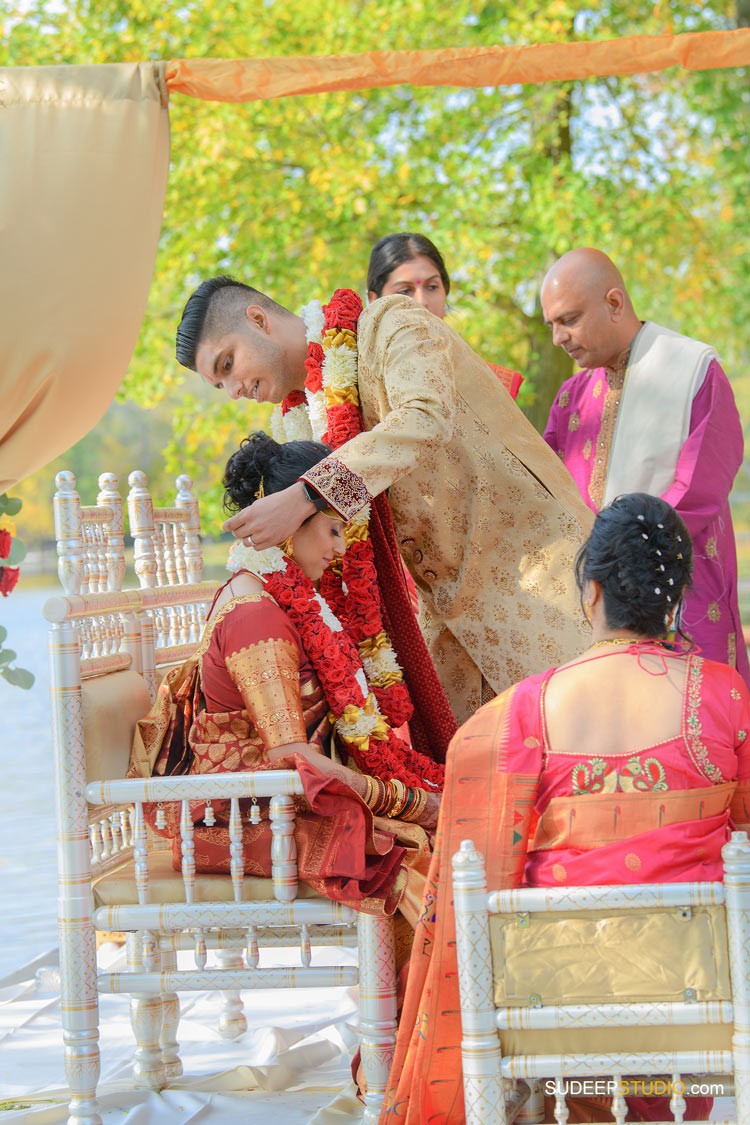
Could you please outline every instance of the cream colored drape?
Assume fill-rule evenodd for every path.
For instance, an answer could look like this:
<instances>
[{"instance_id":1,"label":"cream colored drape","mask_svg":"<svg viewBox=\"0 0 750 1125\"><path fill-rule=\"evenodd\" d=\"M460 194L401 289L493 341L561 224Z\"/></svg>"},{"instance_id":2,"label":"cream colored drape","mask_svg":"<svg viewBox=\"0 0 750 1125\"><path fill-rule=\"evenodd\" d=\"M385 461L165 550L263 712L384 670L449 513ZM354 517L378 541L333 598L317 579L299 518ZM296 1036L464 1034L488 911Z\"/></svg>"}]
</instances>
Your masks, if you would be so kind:
<instances>
[{"instance_id":1,"label":"cream colored drape","mask_svg":"<svg viewBox=\"0 0 750 1125\"><path fill-rule=\"evenodd\" d=\"M169 161L169 127L163 63L0 69L0 493L68 448L93 427L106 410L127 369L145 309L157 249Z\"/></svg>"}]
</instances>

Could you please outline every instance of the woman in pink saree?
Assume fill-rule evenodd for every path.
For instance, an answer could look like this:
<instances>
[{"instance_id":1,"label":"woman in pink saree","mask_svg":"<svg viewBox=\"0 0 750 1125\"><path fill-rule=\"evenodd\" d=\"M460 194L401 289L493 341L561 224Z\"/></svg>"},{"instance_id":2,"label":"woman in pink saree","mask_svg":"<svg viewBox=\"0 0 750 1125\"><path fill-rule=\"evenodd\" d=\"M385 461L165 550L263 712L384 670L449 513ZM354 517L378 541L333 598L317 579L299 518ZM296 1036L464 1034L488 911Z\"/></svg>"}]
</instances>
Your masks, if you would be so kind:
<instances>
[{"instance_id":1,"label":"woman in pink saree","mask_svg":"<svg viewBox=\"0 0 750 1125\"><path fill-rule=\"evenodd\" d=\"M733 668L709 660L666 638L679 622L679 606L692 570L692 545L683 521L665 501L645 494L629 494L602 510L576 564L585 612L592 625L592 645L574 661L522 681L480 709L458 732L451 745L437 837L415 940L394 1065L381 1122L458 1124L464 1120L460 1049L461 1033L449 860L463 839L471 838L486 858L489 887L495 888L721 879L721 849L733 827L746 828L750 819L750 701L745 683ZM628 1121L670 1120L667 1098L628 1098ZM570 1122L611 1120L605 1099L569 1099ZM711 1099L690 1098L686 1115L692 1119L708 1120Z\"/></svg>"}]
</instances>

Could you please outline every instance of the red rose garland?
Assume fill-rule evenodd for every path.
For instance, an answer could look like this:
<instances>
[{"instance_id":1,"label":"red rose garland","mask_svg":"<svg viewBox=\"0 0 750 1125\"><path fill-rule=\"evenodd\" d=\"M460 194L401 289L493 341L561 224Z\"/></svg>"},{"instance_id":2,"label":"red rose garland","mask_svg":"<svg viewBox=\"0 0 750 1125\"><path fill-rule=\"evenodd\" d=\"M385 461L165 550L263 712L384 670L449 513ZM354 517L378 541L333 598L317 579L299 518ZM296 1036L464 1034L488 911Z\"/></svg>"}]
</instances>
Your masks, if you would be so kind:
<instances>
[{"instance_id":1,"label":"red rose garland","mask_svg":"<svg viewBox=\"0 0 750 1125\"><path fill-rule=\"evenodd\" d=\"M363 709L367 701L356 676L362 667L355 643L346 630L333 631L323 618L312 582L293 560L288 560L285 569L260 576L266 589L285 611L299 632L304 650L315 668L335 720L341 718L349 708ZM413 751L385 721L375 724L373 733L361 739L361 743L347 740L345 744L360 770L366 774L388 780L396 778L411 786L441 787L444 780L444 767Z\"/></svg>"},{"instance_id":2,"label":"red rose garland","mask_svg":"<svg viewBox=\"0 0 750 1125\"><path fill-rule=\"evenodd\" d=\"M381 604L373 551L366 523L355 520L347 529L347 550L340 566L326 571L321 582L321 594L343 626L342 633L330 631L323 620L313 596L307 602L307 612L298 612L288 600L287 576L293 575L292 586L306 580L298 567L287 566L286 575L275 573L263 577L267 590L282 603L300 632L304 647L317 671L336 719L344 712L336 706L346 694L348 703L361 707L366 703L355 675L361 664L357 657L370 656L384 668L383 681L376 685L368 675L368 685L386 722L366 742L366 750L347 739L346 744L361 770L386 780L396 777L407 784L421 786L424 781L441 790L444 783L444 767L411 749L393 730L407 722L413 713L413 705L383 626ZM325 393L324 370L327 349L342 344L356 349L356 326L363 307L358 295L350 290L337 290L324 310L323 345L311 341L306 358L306 395ZM327 430L322 439L335 450L365 429L355 385L325 398ZM282 405L283 414L298 404L299 392L293 392ZM330 632L325 657L320 650L321 629ZM326 658L336 650L340 655L329 672ZM343 692L340 677L342 673L348 687Z\"/></svg>"}]
</instances>

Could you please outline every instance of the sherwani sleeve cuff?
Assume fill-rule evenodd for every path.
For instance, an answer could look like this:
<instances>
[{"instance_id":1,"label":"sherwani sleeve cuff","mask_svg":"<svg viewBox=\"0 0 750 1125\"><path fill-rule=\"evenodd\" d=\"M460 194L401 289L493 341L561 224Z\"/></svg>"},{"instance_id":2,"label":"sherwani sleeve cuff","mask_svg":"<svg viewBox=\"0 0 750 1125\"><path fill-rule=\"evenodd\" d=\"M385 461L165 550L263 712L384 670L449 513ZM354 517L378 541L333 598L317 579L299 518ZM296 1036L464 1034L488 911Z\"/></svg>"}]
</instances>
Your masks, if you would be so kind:
<instances>
[{"instance_id":1,"label":"sherwani sleeve cuff","mask_svg":"<svg viewBox=\"0 0 750 1125\"><path fill-rule=\"evenodd\" d=\"M310 484L313 489L328 502L329 506L339 514L344 520L348 521L370 502L372 498L363 480L345 465L334 455L330 455L311 468L300 479Z\"/></svg>"}]
</instances>

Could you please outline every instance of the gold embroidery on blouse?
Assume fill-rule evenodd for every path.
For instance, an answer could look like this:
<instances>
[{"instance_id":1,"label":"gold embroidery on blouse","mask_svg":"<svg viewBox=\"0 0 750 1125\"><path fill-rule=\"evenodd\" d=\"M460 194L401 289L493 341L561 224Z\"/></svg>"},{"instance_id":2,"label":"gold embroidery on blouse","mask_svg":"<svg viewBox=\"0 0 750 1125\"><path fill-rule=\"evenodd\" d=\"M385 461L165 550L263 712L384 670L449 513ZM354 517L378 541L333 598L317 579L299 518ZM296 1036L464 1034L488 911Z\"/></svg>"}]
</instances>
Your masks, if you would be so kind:
<instances>
[{"instance_id":1,"label":"gold embroidery on blouse","mask_svg":"<svg viewBox=\"0 0 750 1125\"><path fill-rule=\"evenodd\" d=\"M574 432L578 430L580 422L580 416L578 412L574 412L570 417L568 427L569 431Z\"/></svg>"},{"instance_id":2,"label":"gold embroidery on blouse","mask_svg":"<svg viewBox=\"0 0 750 1125\"><path fill-rule=\"evenodd\" d=\"M706 542L705 548L706 556L709 557L716 557L717 551L716 540L714 536L710 536Z\"/></svg>"},{"instance_id":3,"label":"gold embroidery on blouse","mask_svg":"<svg viewBox=\"0 0 750 1125\"><path fill-rule=\"evenodd\" d=\"M592 393L594 398L598 398L601 394L603 389L603 383L601 377L596 383L593 389Z\"/></svg>"},{"instance_id":4,"label":"gold embroidery on blouse","mask_svg":"<svg viewBox=\"0 0 750 1125\"><path fill-rule=\"evenodd\" d=\"M570 400L570 395L568 391L563 391L560 395L558 401L560 407L565 409L568 405Z\"/></svg>"},{"instance_id":5,"label":"gold embroidery on blouse","mask_svg":"<svg viewBox=\"0 0 750 1125\"><path fill-rule=\"evenodd\" d=\"M707 613L709 620L715 623L719 621L721 617L721 611L718 603L714 601L709 604L707 611Z\"/></svg>"},{"instance_id":6,"label":"gold embroidery on blouse","mask_svg":"<svg viewBox=\"0 0 750 1125\"><path fill-rule=\"evenodd\" d=\"M277 638L258 642L231 654L226 659L227 670L239 690L251 721L268 749L294 742L307 742L302 712L299 682L299 650L294 642Z\"/></svg>"},{"instance_id":7,"label":"gold embroidery on blouse","mask_svg":"<svg viewBox=\"0 0 750 1125\"><path fill-rule=\"evenodd\" d=\"M334 456L330 455L315 465L301 479L310 483L315 490L329 502L330 506L344 518L349 520L370 501L371 497L362 479Z\"/></svg>"},{"instance_id":8,"label":"gold embroidery on blouse","mask_svg":"<svg viewBox=\"0 0 750 1125\"><path fill-rule=\"evenodd\" d=\"M207 650L214 630L221 620L238 605L249 603L257 603L268 599L276 604L271 595L264 591L259 593L233 597L226 602L216 611L215 615L206 622L196 653L197 658L202 657Z\"/></svg>"},{"instance_id":9,"label":"gold embroidery on blouse","mask_svg":"<svg viewBox=\"0 0 750 1125\"><path fill-rule=\"evenodd\" d=\"M641 759L635 754L625 765L618 775L619 786L623 792L640 792L663 791L669 790L664 767L658 759L651 756Z\"/></svg>"},{"instance_id":10,"label":"gold embroidery on blouse","mask_svg":"<svg viewBox=\"0 0 750 1125\"><path fill-rule=\"evenodd\" d=\"M631 871L641 870L642 862L636 853L629 853L624 857L624 862L627 868Z\"/></svg>"},{"instance_id":11,"label":"gold embroidery on blouse","mask_svg":"<svg viewBox=\"0 0 750 1125\"><path fill-rule=\"evenodd\" d=\"M591 758L588 762L578 762L573 768L571 774L572 786L574 795L579 795L604 792L609 793L616 791L617 786L617 773L603 758Z\"/></svg>"},{"instance_id":12,"label":"gold embroidery on blouse","mask_svg":"<svg viewBox=\"0 0 750 1125\"><path fill-rule=\"evenodd\" d=\"M728 636L727 646L728 664L732 667L736 667L736 632L731 632Z\"/></svg>"},{"instance_id":13,"label":"gold embroidery on blouse","mask_svg":"<svg viewBox=\"0 0 750 1125\"><path fill-rule=\"evenodd\" d=\"M668 791L664 766L657 758L650 756L641 759L638 754L633 754L619 771L602 758L596 757L583 762L576 763L571 772L571 781L574 795L578 796L586 794L624 792Z\"/></svg>"},{"instance_id":14,"label":"gold embroidery on blouse","mask_svg":"<svg viewBox=\"0 0 750 1125\"><path fill-rule=\"evenodd\" d=\"M584 459L588 461L591 455L592 447L592 443L590 439L586 441L586 442L583 448L583 455Z\"/></svg>"},{"instance_id":15,"label":"gold embroidery on blouse","mask_svg":"<svg viewBox=\"0 0 750 1125\"><path fill-rule=\"evenodd\" d=\"M711 782L719 784L726 781L720 771L710 759L705 745L701 738L702 726L699 715L702 698L702 674L703 660L698 657L690 657L687 681L687 699L685 740L692 760L701 773Z\"/></svg>"},{"instance_id":16,"label":"gold embroidery on blouse","mask_svg":"<svg viewBox=\"0 0 750 1125\"><path fill-rule=\"evenodd\" d=\"M730 688L730 694L731 698L737 701L741 700L741 693L735 688Z\"/></svg>"}]
</instances>

